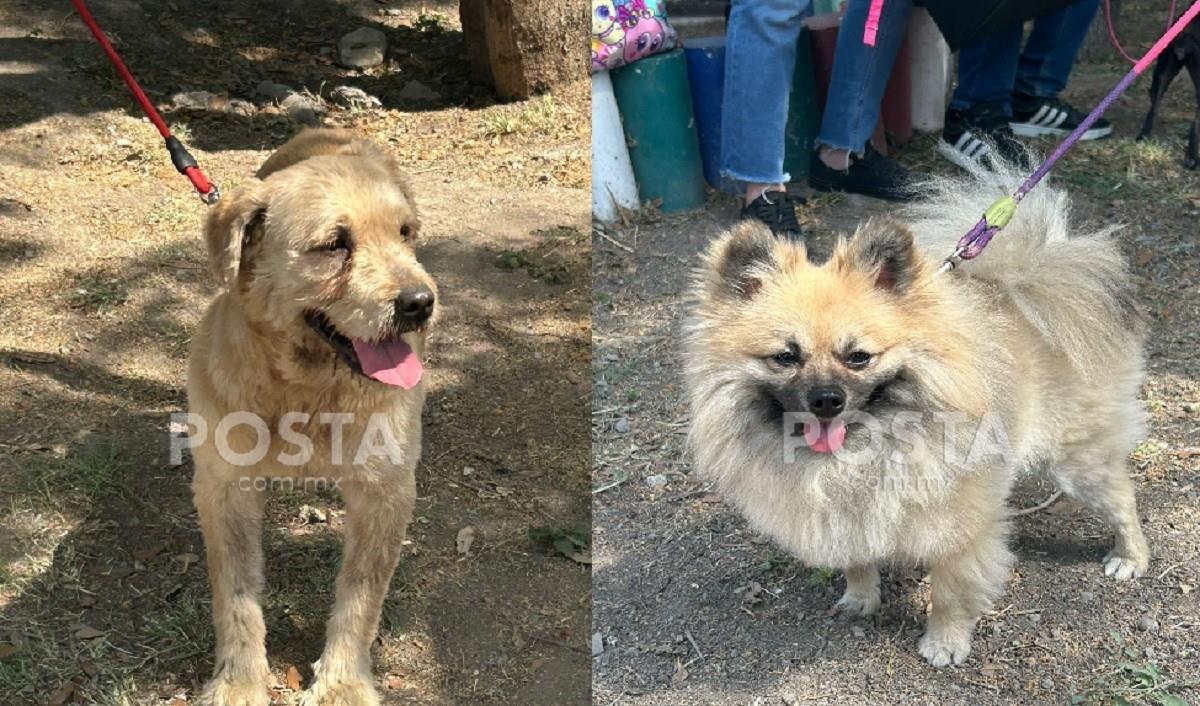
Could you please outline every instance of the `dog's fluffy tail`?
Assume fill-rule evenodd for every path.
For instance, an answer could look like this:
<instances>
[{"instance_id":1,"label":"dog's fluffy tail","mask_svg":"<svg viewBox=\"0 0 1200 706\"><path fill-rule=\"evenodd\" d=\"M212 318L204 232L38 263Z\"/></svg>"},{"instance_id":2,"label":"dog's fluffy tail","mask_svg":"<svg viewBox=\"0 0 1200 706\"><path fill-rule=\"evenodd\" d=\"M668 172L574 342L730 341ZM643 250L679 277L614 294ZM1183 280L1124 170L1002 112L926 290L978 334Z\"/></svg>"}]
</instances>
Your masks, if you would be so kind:
<instances>
[{"instance_id":1,"label":"dog's fluffy tail","mask_svg":"<svg viewBox=\"0 0 1200 706\"><path fill-rule=\"evenodd\" d=\"M996 284L1053 348L1060 350L1079 371L1096 375L1129 354L1132 347L1140 346L1147 325L1136 305L1126 261L1112 238L1116 227L1071 230L1068 194L1043 182L1023 199L1009 225L994 236L986 250L975 259L964 263L950 277L968 276ZM938 262L953 252L959 238L974 225L995 200L1013 192L1024 177L1013 168L1003 168L995 172L976 171L967 177L934 178L924 185L922 198L910 207L908 220L918 241L928 256Z\"/></svg>"}]
</instances>

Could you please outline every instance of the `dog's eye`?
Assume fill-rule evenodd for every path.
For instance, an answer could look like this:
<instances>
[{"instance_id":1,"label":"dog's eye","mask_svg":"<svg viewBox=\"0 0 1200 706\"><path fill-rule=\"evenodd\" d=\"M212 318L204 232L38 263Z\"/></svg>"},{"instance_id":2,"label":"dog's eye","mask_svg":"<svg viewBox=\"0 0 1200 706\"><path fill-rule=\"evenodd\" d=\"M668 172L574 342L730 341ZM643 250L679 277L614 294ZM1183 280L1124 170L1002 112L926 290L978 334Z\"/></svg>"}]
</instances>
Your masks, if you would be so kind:
<instances>
[{"instance_id":1,"label":"dog's eye","mask_svg":"<svg viewBox=\"0 0 1200 706\"><path fill-rule=\"evenodd\" d=\"M800 358L797 352L791 349L787 349L772 356L771 360L779 366L788 367L794 367L800 363Z\"/></svg>"},{"instance_id":2,"label":"dog's eye","mask_svg":"<svg viewBox=\"0 0 1200 706\"><path fill-rule=\"evenodd\" d=\"M335 231L333 239L321 246L314 249L314 251L329 252L336 252L349 251L351 246L351 234L349 228L345 226L338 226Z\"/></svg>"},{"instance_id":3,"label":"dog's eye","mask_svg":"<svg viewBox=\"0 0 1200 706\"><path fill-rule=\"evenodd\" d=\"M860 350L849 353L843 360L846 366L852 369L861 369L868 365L872 359L872 354Z\"/></svg>"},{"instance_id":4,"label":"dog's eye","mask_svg":"<svg viewBox=\"0 0 1200 706\"><path fill-rule=\"evenodd\" d=\"M412 240L416 234L416 229L408 223L401 226L400 231L403 240L408 241Z\"/></svg>"}]
</instances>

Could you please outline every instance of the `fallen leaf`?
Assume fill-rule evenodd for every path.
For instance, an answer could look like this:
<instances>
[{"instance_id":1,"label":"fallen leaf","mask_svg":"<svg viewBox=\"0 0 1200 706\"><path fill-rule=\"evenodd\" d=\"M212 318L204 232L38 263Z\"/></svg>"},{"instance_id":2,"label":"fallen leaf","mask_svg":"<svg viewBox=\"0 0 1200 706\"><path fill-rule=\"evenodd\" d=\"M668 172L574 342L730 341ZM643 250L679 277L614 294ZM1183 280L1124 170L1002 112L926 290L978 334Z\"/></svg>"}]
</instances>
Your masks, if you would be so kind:
<instances>
[{"instance_id":1,"label":"fallen leaf","mask_svg":"<svg viewBox=\"0 0 1200 706\"><path fill-rule=\"evenodd\" d=\"M14 645L6 644L0 644L0 659L8 657L19 652L20 648Z\"/></svg>"},{"instance_id":2,"label":"fallen leaf","mask_svg":"<svg viewBox=\"0 0 1200 706\"><path fill-rule=\"evenodd\" d=\"M166 547L165 543L160 543L148 548L136 551L132 555L135 560L142 561L146 561L153 558L162 552Z\"/></svg>"},{"instance_id":3,"label":"fallen leaf","mask_svg":"<svg viewBox=\"0 0 1200 706\"><path fill-rule=\"evenodd\" d=\"M1003 665L995 663L988 663L979 668L980 674L989 678L997 676L1003 672L1005 668Z\"/></svg>"},{"instance_id":4,"label":"fallen leaf","mask_svg":"<svg viewBox=\"0 0 1200 706\"><path fill-rule=\"evenodd\" d=\"M175 559L183 564L180 573L186 573L192 563L193 564L199 561L200 557L193 553L183 553L175 557Z\"/></svg>"},{"instance_id":5,"label":"fallen leaf","mask_svg":"<svg viewBox=\"0 0 1200 706\"><path fill-rule=\"evenodd\" d=\"M404 681L401 676L393 674L389 674L386 678L385 684L388 689L400 689L404 687Z\"/></svg>"},{"instance_id":6,"label":"fallen leaf","mask_svg":"<svg viewBox=\"0 0 1200 706\"><path fill-rule=\"evenodd\" d=\"M1140 248L1136 251L1135 260L1137 266L1143 266L1150 262L1154 255L1153 251L1145 248Z\"/></svg>"},{"instance_id":7,"label":"fallen leaf","mask_svg":"<svg viewBox=\"0 0 1200 706\"><path fill-rule=\"evenodd\" d=\"M472 526L466 526L459 530L456 537L456 548L459 554L467 555L473 545L476 535L476 529Z\"/></svg>"},{"instance_id":8,"label":"fallen leaf","mask_svg":"<svg viewBox=\"0 0 1200 706\"><path fill-rule=\"evenodd\" d=\"M69 682L59 687L52 692L47 700L48 706L62 706L72 699L78 688L76 684Z\"/></svg>"},{"instance_id":9,"label":"fallen leaf","mask_svg":"<svg viewBox=\"0 0 1200 706\"><path fill-rule=\"evenodd\" d=\"M74 635L77 639L93 639L103 637L105 633L90 626L84 625L75 632Z\"/></svg>"},{"instance_id":10,"label":"fallen leaf","mask_svg":"<svg viewBox=\"0 0 1200 706\"><path fill-rule=\"evenodd\" d=\"M289 666L289 667L286 673L286 682L287 686L291 691L296 692L301 690L302 682L299 670L294 666Z\"/></svg>"},{"instance_id":11,"label":"fallen leaf","mask_svg":"<svg viewBox=\"0 0 1200 706\"><path fill-rule=\"evenodd\" d=\"M677 661L675 670L671 677L671 685L678 688L688 678L689 673L682 662Z\"/></svg>"},{"instance_id":12,"label":"fallen leaf","mask_svg":"<svg viewBox=\"0 0 1200 706\"><path fill-rule=\"evenodd\" d=\"M98 674L98 670L95 664L89 660L84 660L79 663L80 668L87 677L93 678Z\"/></svg>"}]
</instances>

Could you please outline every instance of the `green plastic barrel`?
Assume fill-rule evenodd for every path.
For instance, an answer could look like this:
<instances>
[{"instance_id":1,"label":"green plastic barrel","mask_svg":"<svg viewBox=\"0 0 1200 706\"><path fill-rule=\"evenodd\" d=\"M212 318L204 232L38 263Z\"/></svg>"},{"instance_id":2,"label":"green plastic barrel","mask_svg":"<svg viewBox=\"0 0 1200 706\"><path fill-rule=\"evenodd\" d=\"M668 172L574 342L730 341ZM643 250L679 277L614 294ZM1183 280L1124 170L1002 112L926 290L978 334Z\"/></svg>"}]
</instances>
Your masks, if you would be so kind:
<instances>
[{"instance_id":1,"label":"green plastic barrel","mask_svg":"<svg viewBox=\"0 0 1200 706\"><path fill-rule=\"evenodd\" d=\"M797 47L796 61L790 95L785 140L784 170L795 181L805 178L808 174L816 136L820 126L821 114L817 98L811 37L806 27L801 32Z\"/></svg>"},{"instance_id":2,"label":"green plastic barrel","mask_svg":"<svg viewBox=\"0 0 1200 706\"><path fill-rule=\"evenodd\" d=\"M660 209L667 214L702 207L705 201L705 184L684 52L681 48L645 58L611 72L613 89L621 115L640 198L643 203L661 199Z\"/></svg>"}]
</instances>

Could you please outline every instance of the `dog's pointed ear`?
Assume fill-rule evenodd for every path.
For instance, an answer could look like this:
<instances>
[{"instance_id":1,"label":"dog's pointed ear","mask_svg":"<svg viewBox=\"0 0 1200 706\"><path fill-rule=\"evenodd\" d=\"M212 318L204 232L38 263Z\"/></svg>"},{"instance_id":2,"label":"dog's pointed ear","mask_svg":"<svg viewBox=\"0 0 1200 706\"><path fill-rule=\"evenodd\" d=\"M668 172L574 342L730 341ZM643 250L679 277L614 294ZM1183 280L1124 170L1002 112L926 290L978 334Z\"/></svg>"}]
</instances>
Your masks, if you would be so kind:
<instances>
[{"instance_id":1,"label":"dog's pointed ear","mask_svg":"<svg viewBox=\"0 0 1200 706\"><path fill-rule=\"evenodd\" d=\"M910 290L920 274L922 265L912 233L904 224L892 218L871 218L857 230L842 258L842 263L869 275L878 289L902 294Z\"/></svg>"},{"instance_id":2,"label":"dog's pointed ear","mask_svg":"<svg viewBox=\"0 0 1200 706\"><path fill-rule=\"evenodd\" d=\"M262 181L253 178L228 196L222 198L210 209L205 226L205 238L212 271L221 285L231 288L237 280L238 274L242 267L243 254L260 237L266 208Z\"/></svg>"},{"instance_id":3,"label":"dog's pointed ear","mask_svg":"<svg viewBox=\"0 0 1200 706\"><path fill-rule=\"evenodd\" d=\"M776 238L765 225L750 220L738 224L731 232L711 243L705 258L707 276L710 292L716 295L732 296L747 300L753 298L761 288L763 279L779 266L775 256Z\"/></svg>"}]
</instances>

